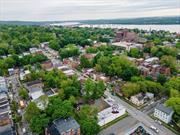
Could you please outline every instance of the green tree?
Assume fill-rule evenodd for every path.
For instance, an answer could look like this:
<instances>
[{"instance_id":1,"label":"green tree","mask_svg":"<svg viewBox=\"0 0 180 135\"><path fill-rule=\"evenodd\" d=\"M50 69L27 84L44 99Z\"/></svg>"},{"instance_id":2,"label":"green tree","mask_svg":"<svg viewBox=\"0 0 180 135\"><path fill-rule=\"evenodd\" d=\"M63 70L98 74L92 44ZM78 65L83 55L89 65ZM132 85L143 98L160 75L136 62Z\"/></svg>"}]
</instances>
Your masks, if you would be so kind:
<instances>
[{"instance_id":1,"label":"green tree","mask_svg":"<svg viewBox=\"0 0 180 135\"><path fill-rule=\"evenodd\" d=\"M41 115L36 115L33 117L32 118L30 121L30 127L31 131L38 134L42 134L46 126L47 128L49 121L50 118L45 115L47 114L39 114Z\"/></svg>"},{"instance_id":2,"label":"green tree","mask_svg":"<svg viewBox=\"0 0 180 135\"><path fill-rule=\"evenodd\" d=\"M128 81L132 78L130 77L137 76L139 74L138 69L134 67L129 67L125 69L122 73L122 75L121 75L123 80Z\"/></svg>"},{"instance_id":3,"label":"green tree","mask_svg":"<svg viewBox=\"0 0 180 135\"><path fill-rule=\"evenodd\" d=\"M19 95L22 99L27 100L29 97L27 90L25 88L21 87L18 92L19 92Z\"/></svg>"},{"instance_id":4,"label":"green tree","mask_svg":"<svg viewBox=\"0 0 180 135\"><path fill-rule=\"evenodd\" d=\"M173 118L175 121L176 123L177 121L177 125L180 126L180 98L178 97L173 97L169 99L165 102L166 105L172 107L174 111Z\"/></svg>"},{"instance_id":5,"label":"green tree","mask_svg":"<svg viewBox=\"0 0 180 135\"><path fill-rule=\"evenodd\" d=\"M167 80L167 79L165 75L161 74L159 74L157 78L157 82L159 82L162 86Z\"/></svg>"},{"instance_id":6,"label":"green tree","mask_svg":"<svg viewBox=\"0 0 180 135\"><path fill-rule=\"evenodd\" d=\"M162 56L161 61L160 59L160 63L164 66L169 67L172 71L176 71L177 66L176 63L176 59L174 57L170 56Z\"/></svg>"},{"instance_id":7,"label":"green tree","mask_svg":"<svg viewBox=\"0 0 180 135\"><path fill-rule=\"evenodd\" d=\"M25 111L25 115L24 115L26 120L29 122L30 122L33 117L37 115L40 115L40 110L37 106L36 103L32 102L31 101L27 107L26 107Z\"/></svg>"},{"instance_id":8,"label":"green tree","mask_svg":"<svg viewBox=\"0 0 180 135\"><path fill-rule=\"evenodd\" d=\"M60 55L62 59L65 58L79 55L79 51L78 47L77 47L73 44L68 44L67 46L59 50Z\"/></svg>"},{"instance_id":9,"label":"green tree","mask_svg":"<svg viewBox=\"0 0 180 135\"><path fill-rule=\"evenodd\" d=\"M52 116L51 117L52 120L62 117L62 118L66 118L70 116L72 113L73 108L71 102L67 100L63 101L59 98L57 97L52 97L49 101L48 107L47 107L46 111L48 116Z\"/></svg>"},{"instance_id":10,"label":"green tree","mask_svg":"<svg viewBox=\"0 0 180 135\"><path fill-rule=\"evenodd\" d=\"M177 48L180 48L180 42L177 42L176 45Z\"/></svg>"},{"instance_id":11,"label":"green tree","mask_svg":"<svg viewBox=\"0 0 180 135\"><path fill-rule=\"evenodd\" d=\"M94 108L89 105L84 105L81 109L79 113L78 114L79 118L81 119L92 118L97 119L97 115L98 111L97 108Z\"/></svg>"},{"instance_id":12,"label":"green tree","mask_svg":"<svg viewBox=\"0 0 180 135\"><path fill-rule=\"evenodd\" d=\"M81 132L82 134L93 135L97 134L100 130L100 126L96 123L98 122L97 119L97 109L95 108L90 107L92 106L86 105L84 106L83 106L78 114L79 120L81 127Z\"/></svg>"},{"instance_id":13,"label":"green tree","mask_svg":"<svg viewBox=\"0 0 180 135\"><path fill-rule=\"evenodd\" d=\"M179 97L180 99L180 92L178 90L172 89L170 91L170 97Z\"/></svg>"},{"instance_id":14,"label":"green tree","mask_svg":"<svg viewBox=\"0 0 180 135\"><path fill-rule=\"evenodd\" d=\"M98 81L96 84L96 90L94 92L94 97L97 99L101 97L104 93L105 89L105 86L103 81Z\"/></svg>"},{"instance_id":15,"label":"green tree","mask_svg":"<svg viewBox=\"0 0 180 135\"><path fill-rule=\"evenodd\" d=\"M87 79L85 82L84 87L84 92L85 96L84 94L86 100L88 100L92 99L92 97L96 88L96 86L95 81L94 83L91 79Z\"/></svg>"},{"instance_id":16,"label":"green tree","mask_svg":"<svg viewBox=\"0 0 180 135\"><path fill-rule=\"evenodd\" d=\"M173 78L169 79L169 81L165 83L165 87L169 89L170 90L171 89L175 89L179 91L180 91L180 77L171 77Z\"/></svg>"},{"instance_id":17,"label":"green tree","mask_svg":"<svg viewBox=\"0 0 180 135\"><path fill-rule=\"evenodd\" d=\"M97 120L90 118L85 119L80 121L81 126L81 130L82 134L87 135L93 135L97 134L100 130L100 126L97 124Z\"/></svg>"},{"instance_id":18,"label":"green tree","mask_svg":"<svg viewBox=\"0 0 180 135\"><path fill-rule=\"evenodd\" d=\"M98 49L94 47L88 47L86 50L87 53L97 53L98 51Z\"/></svg>"},{"instance_id":19,"label":"green tree","mask_svg":"<svg viewBox=\"0 0 180 135\"><path fill-rule=\"evenodd\" d=\"M58 51L60 47L58 43L58 40L54 40L54 39L50 41L49 44L50 48L51 48Z\"/></svg>"},{"instance_id":20,"label":"green tree","mask_svg":"<svg viewBox=\"0 0 180 135\"><path fill-rule=\"evenodd\" d=\"M81 67L86 68L91 68L93 65L92 61L87 59L86 57L82 56L80 58L80 63Z\"/></svg>"},{"instance_id":21,"label":"green tree","mask_svg":"<svg viewBox=\"0 0 180 135\"><path fill-rule=\"evenodd\" d=\"M129 98L133 95L134 95L140 92L140 86L138 84L129 82L125 84L124 84L122 88L122 92L125 97Z\"/></svg>"},{"instance_id":22,"label":"green tree","mask_svg":"<svg viewBox=\"0 0 180 135\"><path fill-rule=\"evenodd\" d=\"M98 99L99 98L104 94L105 86L103 82L102 81L94 82L93 80L89 79L88 78L85 82L84 87L84 96L86 100L94 99Z\"/></svg>"},{"instance_id":23,"label":"green tree","mask_svg":"<svg viewBox=\"0 0 180 135\"><path fill-rule=\"evenodd\" d=\"M141 54L138 48L131 48L130 53L129 51L129 56L136 58L138 58L142 55Z\"/></svg>"}]
</instances>

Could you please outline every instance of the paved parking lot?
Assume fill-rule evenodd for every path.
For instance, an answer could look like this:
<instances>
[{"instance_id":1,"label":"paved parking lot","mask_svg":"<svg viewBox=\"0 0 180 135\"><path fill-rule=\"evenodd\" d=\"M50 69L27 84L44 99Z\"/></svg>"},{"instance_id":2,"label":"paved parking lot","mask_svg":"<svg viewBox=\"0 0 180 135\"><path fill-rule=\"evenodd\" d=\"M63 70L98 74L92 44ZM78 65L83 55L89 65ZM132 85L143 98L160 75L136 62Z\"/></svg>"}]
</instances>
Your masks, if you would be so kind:
<instances>
[{"instance_id":1,"label":"paved parking lot","mask_svg":"<svg viewBox=\"0 0 180 135\"><path fill-rule=\"evenodd\" d=\"M111 135L111 133L114 133L116 135L123 135L131 128L139 122L140 121L138 121L134 118L131 116L129 116L125 118L111 126L101 131L98 135Z\"/></svg>"}]
</instances>

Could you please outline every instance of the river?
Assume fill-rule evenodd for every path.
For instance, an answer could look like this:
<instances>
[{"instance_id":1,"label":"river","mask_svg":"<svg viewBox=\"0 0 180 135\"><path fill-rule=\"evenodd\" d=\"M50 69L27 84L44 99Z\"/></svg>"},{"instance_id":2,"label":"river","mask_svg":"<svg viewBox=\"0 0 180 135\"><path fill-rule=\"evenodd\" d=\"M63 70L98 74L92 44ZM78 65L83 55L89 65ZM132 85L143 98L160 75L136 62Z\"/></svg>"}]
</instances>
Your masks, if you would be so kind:
<instances>
[{"instance_id":1,"label":"river","mask_svg":"<svg viewBox=\"0 0 180 135\"><path fill-rule=\"evenodd\" d=\"M132 29L136 28L144 30L151 30L149 29L154 30L158 30L156 31L161 30L173 32L180 33L180 25L132 25L116 24L103 24L91 25L87 25L83 24L79 26L82 27L91 27L106 28L125 28Z\"/></svg>"}]
</instances>

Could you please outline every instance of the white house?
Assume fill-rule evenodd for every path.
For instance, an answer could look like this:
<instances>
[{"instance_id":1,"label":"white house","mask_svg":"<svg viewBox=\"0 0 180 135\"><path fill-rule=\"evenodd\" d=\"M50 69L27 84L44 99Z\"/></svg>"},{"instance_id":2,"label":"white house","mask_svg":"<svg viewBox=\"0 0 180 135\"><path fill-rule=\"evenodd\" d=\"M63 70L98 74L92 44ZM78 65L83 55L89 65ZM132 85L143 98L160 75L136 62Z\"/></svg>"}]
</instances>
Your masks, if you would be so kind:
<instances>
[{"instance_id":1,"label":"white house","mask_svg":"<svg viewBox=\"0 0 180 135\"><path fill-rule=\"evenodd\" d=\"M141 93L137 94L138 95L131 96L130 101L134 104L138 106L142 105L148 101L151 100L155 99L154 98L154 94L152 93L146 92L145 94Z\"/></svg>"},{"instance_id":2,"label":"white house","mask_svg":"<svg viewBox=\"0 0 180 135\"><path fill-rule=\"evenodd\" d=\"M157 57L153 57L146 59L145 62L153 64L151 63L155 63L159 61L159 58Z\"/></svg>"},{"instance_id":3,"label":"white house","mask_svg":"<svg viewBox=\"0 0 180 135\"><path fill-rule=\"evenodd\" d=\"M21 71L19 75L20 79L20 80L24 80L26 76L26 75L30 74L30 71L28 70L26 70L22 72Z\"/></svg>"},{"instance_id":4,"label":"white house","mask_svg":"<svg viewBox=\"0 0 180 135\"><path fill-rule=\"evenodd\" d=\"M133 96L131 96L130 101L134 104L138 106L145 104L144 103L144 95L141 93L138 94Z\"/></svg>"},{"instance_id":5,"label":"white house","mask_svg":"<svg viewBox=\"0 0 180 135\"><path fill-rule=\"evenodd\" d=\"M172 119L172 117L173 113L174 113L172 108L171 107L167 107L163 104L157 104L157 106L155 108L154 112L154 116L166 123L169 123Z\"/></svg>"}]
</instances>

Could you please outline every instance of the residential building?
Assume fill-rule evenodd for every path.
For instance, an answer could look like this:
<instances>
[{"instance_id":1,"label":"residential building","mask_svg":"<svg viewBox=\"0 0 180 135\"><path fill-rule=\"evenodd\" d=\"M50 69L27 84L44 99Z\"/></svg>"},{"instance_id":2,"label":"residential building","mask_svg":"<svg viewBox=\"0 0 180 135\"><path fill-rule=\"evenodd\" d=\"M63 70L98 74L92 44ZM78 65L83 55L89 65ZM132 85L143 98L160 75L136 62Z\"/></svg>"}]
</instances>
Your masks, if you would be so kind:
<instances>
[{"instance_id":1,"label":"residential building","mask_svg":"<svg viewBox=\"0 0 180 135\"><path fill-rule=\"evenodd\" d=\"M29 70L25 70L25 71L20 72L19 76L20 80L24 80L26 77L26 75L30 74L30 71Z\"/></svg>"},{"instance_id":2,"label":"residential building","mask_svg":"<svg viewBox=\"0 0 180 135\"><path fill-rule=\"evenodd\" d=\"M12 128L12 122L10 114L11 114L10 107L8 99L7 94L3 92L1 92L0 95L0 135L13 135L14 133L13 129Z\"/></svg>"},{"instance_id":3,"label":"residential building","mask_svg":"<svg viewBox=\"0 0 180 135\"><path fill-rule=\"evenodd\" d=\"M42 50L34 47L35 48L30 48L29 50L31 54L42 54Z\"/></svg>"},{"instance_id":4,"label":"residential building","mask_svg":"<svg viewBox=\"0 0 180 135\"><path fill-rule=\"evenodd\" d=\"M153 64L154 63L155 63L159 62L159 58L157 57L152 57L147 59L146 58L145 62Z\"/></svg>"},{"instance_id":5,"label":"residential building","mask_svg":"<svg viewBox=\"0 0 180 135\"><path fill-rule=\"evenodd\" d=\"M44 43L40 43L40 47L44 49L45 48L49 46L49 42L42 42Z\"/></svg>"},{"instance_id":6,"label":"residential building","mask_svg":"<svg viewBox=\"0 0 180 135\"><path fill-rule=\"evenodd\" d=\"M63 59L63 64L68 65L72 68L77 68L78 67L80 63L78 59L72 58L65 58L67 59Z\"/></svg>"},{"instance_id":7,"label":"residential building","mask_svg":"<svg viewBox=\"0 0 180 135\"><path fill-rule=\"evenodd\" d=\"M130 101L134 104L138 106L145 104L144 103L144 95L141 93L138 94L133 96L131 96Z\"/></svg>"},{"instance_id":8,"label":"residential building","mask_svg":"<svg viewBox=\"0 0 180 135\"><path fill-rule=\"evenodd\" d=\"M103 110L99 112L97 118L98 116L98 125L101 126L102 126L112 121L125 114L126 112L126 108L120 104L117 104L114 99L110 98L112 97L108 97L103 100L110 106L108 107Z\"/></svg>"},{"instance_id":9,"label":"residential building","mask_svg":"<svg viewBox=\"0 0 180 135\"><path fill-rule=\"evenodd\" d=\"M7 92L8 90L5 78L0 76L0 92Z\"/></svg>"},{"instance_id":10,"label":"residential building","mask_svg":"<svg viewBox=\"0 0 180 135\"><path fill-rule=\"evenodd\" d=\"M33 81L26 83L26 85L28 88L26 89L30 88L37 87L41 88L44 87L44 86L41 80L37 80Z\"/></svg>"},{"instance_id":11,"label":"residential building","mask_svg":"<svg viewBox=\"0 0 180 135\"><path fill-rule=\"evenodd\" d=\"M95 54L91 54L87 53L83 55L84 57L91 60L92 59L97 55Z\"/></svg>"},{"instance_id":12,"label":"residential building","mask_svg":"<svg viewBox=\"0 0 180 135\"><path fill-rule=\"evenodd\" d=\"M63 65L57 68L62 71L62 72L68 76L73 76L75 73L75 71L70 68L70 67L66 65Z\"/></svg>"},{"instance_id":13,"label":"residential building","mask_svg":"<svg viewBox=\"0 0 180 135\"><path fill-rule=\"evenodd\" d=\"M23 52L23 56L26 56L31 54L28 52Z\"/></svg>"},{"instance_id":14,"label":"residential building","mask_svg":"<svg viewBox=\"0 0 180 135\"><path fill-rule=\"evenodd\" d=\"M46 128L45 133L45 135L80 135L80 126L76 121L74 118L70 117L69 117L65 119L63 118L61 118L54 120L52 124Z\"/></svg>"},{"instance_id":15,"label":"residential building","mask_svg":"<svg viewBox=\"0 0 180 135\"><path fill-rule=\"evenodd\" d=\"M106 83L110 81L110 78L109 77L104 75L105 74L94 74L94 79L98 81L104 81L102 82Z\"/></svg>"},{"instance_id":16,"label":"residential building","mask_svg":"<svg viewBox=\"0 0 180 135\"><path fill-rule=\"evenodd\" d=\"M136 33L132 32L130 32L126 29L125 29L121 31L119 31L116 33L115 42L125 41L128 42L137 42L138 41L138 37Z\"/></svg>"},{"instance_id":17,"label":"residential building","mask_svg":"<svg viewBox=\"0 0 180 135\"><path fill-rule=\"evenodd\" d=\"M42 110L43 110L47 107L48 101L48 99L43 101L41 100L41 96L44 96L46 94L42 91L44 90L40 87L33 87L28 89L29 91L29 95L31 99L31 101L35 102L38 108Z\"/></svg>"},{"instance_id":18,"label":"residential building","mask_svg":"<svg viewBox=\"0 0 180 135\"><path fill-rule=\"evenodd\" d=\"M11 124L6 124L8 125L0 126L0 135L16 135L15 130L14 132L13 128Z\"/></svg>"},{"instance_id":19,"label":"residential building","mask_svg":"<svg viewBox=\"0 0 180 135\"><path fill-rule=\"evenodd\" d=\"M14 68L10 68L9 67L8 72L10 76L15 74Z\"/></svg>"},{"instance_id":20,"label":"residential building","mask_svg":"<svg viewBox=\"0 0 180 135\"><path fill-rule=\"evenodd\" d=\"M173 109L170 107L168 107L163 104L157 104L157 105L154 110L154 116L164 122L167 123L171 122L173 113L174 113Z\"/></svg>"},{"instance_id":21,"label":"residential building","mask_svg":"<svg viewBox=\"0 0 180 135\"><path fill-rule=\"evenodd\" d=\"M47 61L46 61L42 63L41 62L41 67L45 70L49 71L53 69L53 63L49 60Z\"/></svg>"},{"instance_id":22,"label":"residential building","mask_svg":"<svg viewBox=\"0 0 180 135\"><path fill-rule=\"evenodd\" d=\"M61 66L62 64L60 60L58 59L52 59L51 61L53 65L53 68L57 68Z\"/></svg>"},{"instance_id":23,"label":"residential building","mask_svg":"<svg viewBox=\"0 0 180 135\"><path fill-rule=\"evenodd\" d=\"M132 96L131 95L130 101L134 104L138 106L142 105L148 101L155 99L154 98L154 94L149 92L145 92L147 93L140 93L136 95Z\"/></svg>"},{"instance_id":24,"label":"residential building","mask_svg":"<svg viewBox=\"0 0 180 135\"><path fill-rule=\"evenodd\" d=\"M9 112L10 114L10 108L8 100L7 94L3 92L3 94L1 91L0 96L0 126L5 125L10 123Z\"/></svg>"},{"instance_id":25,"label":"residential building","mask_svg":"<svg viewBox=\"0 0 180 135\"><path fill-rule=\"evenodd\" d=\"M37 99L41 96L44 95L43 89L38 87L33 87L35 88L29 88L28 91L29 89L29 94L31 98L33 101Z\"/></svg>"},{"instance_id":26,"label":"residential building","mask_svg":"<svg viewBox=\"0 0 180 135\"><path fill-rule=\"evenodd\" d=\"M40 101L39 98L44 95L46 94L44 93L42 88L43 88L44 85L43 84L40 80L36 80L36 81L29 82L25 84L26 89L28 89L29 95L32 101L34 101L40 109L43 109L44 107L42 103L40 102L38 101Z\"/></svg>"}]
</instances>

